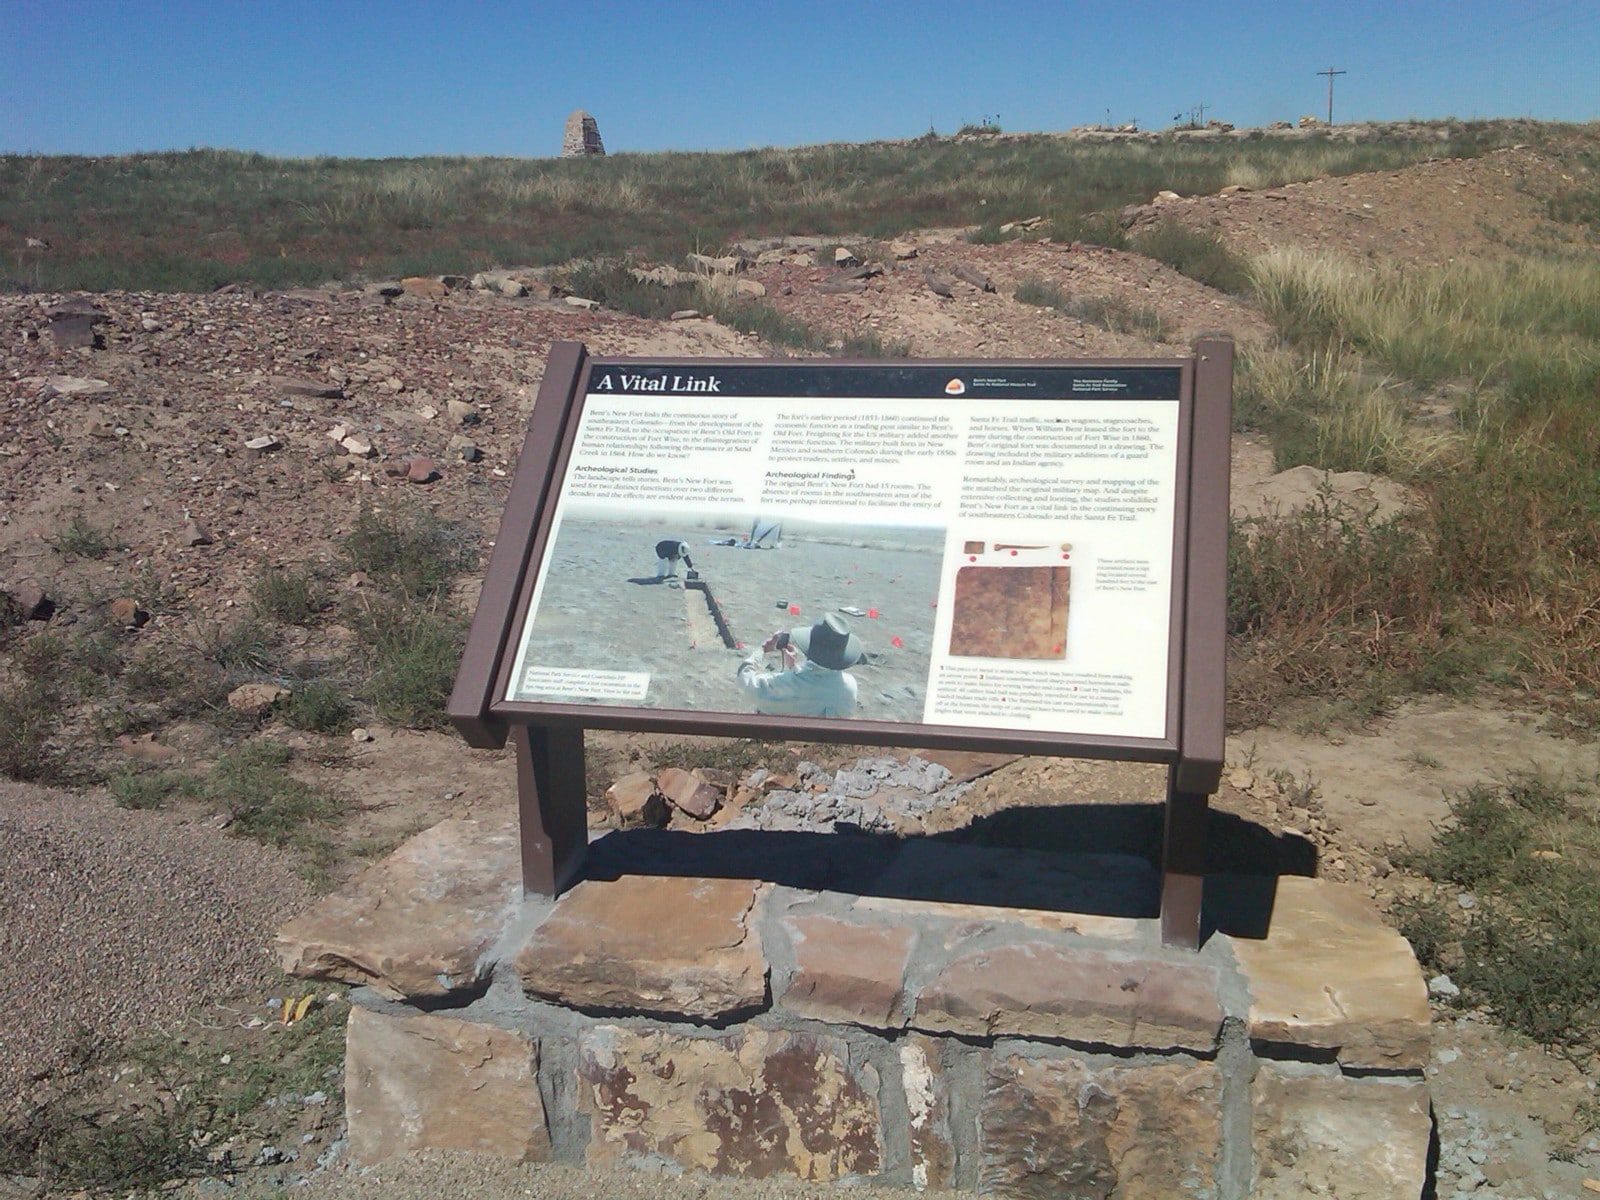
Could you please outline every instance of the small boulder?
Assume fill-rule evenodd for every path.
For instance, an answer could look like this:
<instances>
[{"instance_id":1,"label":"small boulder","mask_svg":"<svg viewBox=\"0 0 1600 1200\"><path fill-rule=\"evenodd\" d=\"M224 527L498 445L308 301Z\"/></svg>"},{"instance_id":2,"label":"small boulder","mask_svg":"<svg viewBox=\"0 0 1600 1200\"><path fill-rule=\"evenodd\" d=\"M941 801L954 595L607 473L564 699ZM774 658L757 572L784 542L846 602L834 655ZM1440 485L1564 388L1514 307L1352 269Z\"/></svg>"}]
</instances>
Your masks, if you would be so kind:
<instances>
[{"instance_id":1,"label":"small boulder","mask_svg":"<svg viewBox=\"0 0 1600 1200\"><path fill-rule=\"evenodd\" d=\"M431 459L424 456L415 456L408 460L406 475L407 480L412 483L423 484L432 482L440 478Z\"/></svg>"},{"instance_id":2,"label":"small boulder","mask_svg":"<svg viewBox=\"0 0 1600 1200\"><path fill-rule=\"evenodd\" d=\"M840 246L833 251L833 263L836 268L849 269L862 265L860 260L848 247Z\"/></svg>"},{"instance_id":3,"label":"small boulder","mask_svg":"<svg viewBox=\"0 0 1600 1200\"><path fill-rule=\"evenodd\" d=\"M150 620L150 614L139 606L135 600L129 597L118 597L110 602L109 611L112 618L117 624L125 628L141 628Z\"/></svg>"},{"instance_id":4,"label":"small boulder","mask_svg":"<svg viewBox=\"0 0 1600 1200\"><path fill-rule=\"evenodd\" d=\"M209 530L198 521L190 520L186 524L180 536L182 543L190 547L194 547L213 544L214 540Z\"/></svg>"},{"instance_id":5,"label":"small boulder","mask_svg":"<svg viewBox=\"0 0 1600 1200\"><path fill-rule=\"evenodd\" d=\"M666 824L669 816L665 799L657 789L655 782L648 773L635 772L618 780L607 789L606 799L621 828L644 827L660 827Z\"/></svg>"},{"instance_id":6,"label":"small boulder","mask_svg":"<svg viewBox=\"0 0 1600 1200\"><path fill-rule=\"evenodd\" d=\"M702 314L698 310L692 309L680 309L671 313L669 319L673 321L680 321L700 318Z\"/></svg>"},{"instance_id":7,"label":"small boulder","mask_svg":"<svg viewBox=\"0 0 1600 1200\"><path fill-rule=\"evenodd\" d=\"M911 243L900 241L890 242L889 250L897 261L904 261L916 258L918 254L918 247Z\"/></svg>"},{"instance_id":8,"label":"small boulder","mask_svg":"<svg viewBox=\"0 0 1600 1200\"><path fill-rule=\"evenodd\" d=\"M573 295L564 297L564 302L570 307L583 310L595 310L601 307L599 301Z\"/></svg>"},{"instance_id":9,"label":"small boulder","mask_svg":"<svg viewBox=\"0 0 1600 1200\"><path fill-rule=\"evenodd\" d=\"M100 338L95 328L95 319L89 316L73 314L56 317L49 321L48 330L56 346L64 348L94 348L101 344Z\"/></svg>"},{"instance_id":10,"label":"small boulder","mask_svg":"<svg viewBox=\"0 0 1600 1200\"><path fill-rule=\"evenodd\" d=\"M259 717L270 711L275 704L289 695L288 690L274 684L257 682L240 685L227 695L227 703L231 711L247 717Z\"/></svg>"},{"instance_id":11,"label":"small boulder","mask_svg":"<svg viewBox=\"0 0 1600 1200\"><path fill-rule=\"evenodd\" d=\"M696 773L676 768L666 768L657 776L656 787L679 810L698 820L705 820L714 814L721 803L722 791L705 780Z\"/></svg>"},{"instance_id":12,"label":"small boulder","mask_svg":"<svg viewBox=\"0 0 1600 1200\"><path fill-rule=\"evenodd\" d=\"M476 406L464 401L451 399L447 402L446 409L450 420L460 425L476 424L480 419L480 413Z\"/></svg>"},{"instance_id":13,"label":"small boulder","mask_svg":"<svg viewBox=\"0 0 1600 1200\"><path fill-rule=\"evenodd\" d=\"M400 280L400 287L405 295L427 300L442 300L447 297L449 290L445 283L434 277L408 277Z\"/></svg>"}]
</instances>

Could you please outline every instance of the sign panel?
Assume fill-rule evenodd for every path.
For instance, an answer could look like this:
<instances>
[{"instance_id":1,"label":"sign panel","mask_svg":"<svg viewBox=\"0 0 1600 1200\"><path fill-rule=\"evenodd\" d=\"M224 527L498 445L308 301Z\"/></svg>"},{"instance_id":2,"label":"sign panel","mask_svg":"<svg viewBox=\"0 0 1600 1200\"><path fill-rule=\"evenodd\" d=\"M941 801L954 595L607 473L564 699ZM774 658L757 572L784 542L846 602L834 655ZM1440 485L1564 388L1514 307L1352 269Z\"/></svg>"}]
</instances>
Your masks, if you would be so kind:
<instances>
[{"instance_id":1,"label":"sign panel","mask_svg":"<svg viewBox=\"0 0 1600 1200\"><path fill-rule=\"evenodd\" d=\"M1167 739L1183 555L1178 529L1186 414L1184 364L1092 366L599 363L592 365L502 700L514 703L615 706L652 710L858 719L914 725L1146 739Z\"/></svg>"}]
</instances>

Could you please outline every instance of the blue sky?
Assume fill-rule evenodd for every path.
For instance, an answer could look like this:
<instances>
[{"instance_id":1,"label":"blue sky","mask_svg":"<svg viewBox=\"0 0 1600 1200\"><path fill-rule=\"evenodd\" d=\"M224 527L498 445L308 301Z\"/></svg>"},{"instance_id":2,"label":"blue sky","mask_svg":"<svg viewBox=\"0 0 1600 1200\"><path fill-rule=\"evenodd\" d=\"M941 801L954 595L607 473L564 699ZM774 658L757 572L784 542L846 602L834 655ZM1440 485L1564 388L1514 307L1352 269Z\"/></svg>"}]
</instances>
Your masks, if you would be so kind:
<instances>
[{"instance_id":1,"label":"blue sky","mask_svg":"<svg viewBox=\"0 0 1600 1200\"><path fill-rule=\"evenodd\" d=\"M1160 129L1204 103L1207 115L1249 126L1326 111L1327 81L1315 72L1335 66L1335 120L1518 116L1577 121L1600 119L1600 0L1358 2L1015 2L743 3L612 0L459 3L211 0L0 0L0 151L103 154L210 146L292 156L555 155L566 113L581 106L595 115L608 150L725 149L914 136L992 117L1007 130L1054 130L1108 119Z\"/></svg>"}]
</instances>

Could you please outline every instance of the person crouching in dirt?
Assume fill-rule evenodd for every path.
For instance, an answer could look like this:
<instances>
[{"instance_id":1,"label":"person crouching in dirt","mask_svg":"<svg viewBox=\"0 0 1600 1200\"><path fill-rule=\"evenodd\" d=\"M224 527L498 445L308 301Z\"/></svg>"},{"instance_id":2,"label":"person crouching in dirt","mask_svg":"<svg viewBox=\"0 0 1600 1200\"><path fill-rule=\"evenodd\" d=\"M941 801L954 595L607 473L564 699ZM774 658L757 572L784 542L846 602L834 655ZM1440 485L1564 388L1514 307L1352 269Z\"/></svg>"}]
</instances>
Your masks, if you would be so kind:
<instances>
[{"instance_id":1,"label":"person crouching in dirt","mask_svg":"<svg viewBox=\"0 0 1600 1200\"><path fill-rule=\"evenodd\" d=\"M688 544L675 539L659 541L654 547L658 559L655 578L660 579L677 576L677 566L680 559L689 571L694 570L689 554Z\"/></svg>"},{"instance_id":2,"label":"person crouching in dirt","mask_svg":"<svg viewBox=\"0 0 1600 1200\"><path fill-rule=\"evenodd\" d=\"M737 680L743 690L754 699L757 713L790 716L847 717L854 715L857 702L858 681L845 670L864 658L859 641L842 619L830 613L811 626L776 632L741 662L737 670ZM776 651L782 654L783 666L779 671L762 670L764 655Z\"/></svg>"}]
</instances>

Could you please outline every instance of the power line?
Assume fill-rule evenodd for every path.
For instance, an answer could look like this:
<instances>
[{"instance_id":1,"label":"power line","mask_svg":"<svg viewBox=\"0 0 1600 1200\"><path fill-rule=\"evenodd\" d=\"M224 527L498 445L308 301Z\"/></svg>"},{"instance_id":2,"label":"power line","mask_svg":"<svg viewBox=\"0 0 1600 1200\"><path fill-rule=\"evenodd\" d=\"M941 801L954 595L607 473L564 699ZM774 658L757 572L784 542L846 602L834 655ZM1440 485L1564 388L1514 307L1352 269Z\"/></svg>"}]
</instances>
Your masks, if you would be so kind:
<instances>
[{"instance_id":1,"label":"power line","mask_svg":"<svg viewBox=\"0 0 1600 1200\"><path fill-rule=\"evenodd\" d=\"M1342 69L1337 70L1331 67L1326 70L1315 73L1319 75L1326 75L1328 79L1328 112L1327 123L1331 126L1333 122L1333 105L1334 77L1348 72Z\"/></svg>"}]
</instances>

